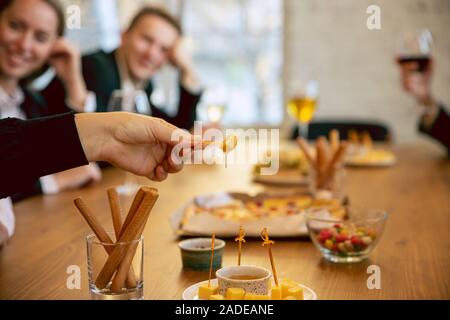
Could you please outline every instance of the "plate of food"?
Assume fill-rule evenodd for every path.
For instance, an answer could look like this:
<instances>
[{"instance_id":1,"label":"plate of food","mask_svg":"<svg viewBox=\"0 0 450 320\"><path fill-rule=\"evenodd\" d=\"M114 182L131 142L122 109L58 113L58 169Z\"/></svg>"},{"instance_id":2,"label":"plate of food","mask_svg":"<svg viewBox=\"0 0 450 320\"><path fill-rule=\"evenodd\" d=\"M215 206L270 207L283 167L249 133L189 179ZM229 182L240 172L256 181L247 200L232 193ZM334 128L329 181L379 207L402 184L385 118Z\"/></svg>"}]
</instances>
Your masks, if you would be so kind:
<instances>
[{"instance_id":1,"label":"plate of food","mask_svg":"<svg viewBox=\"0 0 450 320\"><path fill-rule=\"evenodd\" d=\"M276 185L297 186L303 186L307 184L307 181L309 169L308 163L301 150L292 146L288 148L286 147L279 152L279 169L276 175L265 175L261 174L261 169L265 167L270 167L271 163L265 164L256 164L253 168L253 181L259 183Z\"/></svg>"},{"instance_id":2,"label":"plate of food","mask_svg":"<svg viewBox=\"0 0 450 320\"><path fill-rule=\"evenodd\" d=\"M207 194L196 197L187 203L170 217L172 229L179 235L195 236L208 235L215 232L217 236L226 237L232 237L240 226L244 227L248 236L253 237L259 237L261 229L266 226L270 226L271 234L276 237L307 236L305 216L306 210L313 208L324 208L337 218L342 220L345 216L345 208L338 199L316 199L310 195L299 193L262 193L254 196L243 193L218 192L218 193Z\"/></svg>"},{"instance_id":3,"label":"plate of food","mask_svg":"<svg viewBox=\"0 0 450 320\"><path fill-rule=\"evenodd\" d=\"M392 152L387 150L374 147L372 139L368 132L363 132L359 134L354 130L349 132L350 151L346 159L346 166L365 167L385 167L394 165L396 162L396 157Z\"/></svg>"},{"instance_id":4,"label":"plate of food","mask_svg":"<svg viewBox=\"0 0 450 320\"><path fill-rule=\"evenodd\" d=\"M387 150L377 149L372 149L368 150L361 150L350 155L346 160L346 166L365 167L385 167L394 165L396 163L396 159L395 155L391 152Z\"/></svg>"},{"instance_id":5,"label":"plate of food","mask_svg":"<svg viewBox=\"0 0 450 320\"><path fill-rule=\"evenodd\" d=\"M256 300L273 300L271 294L261 295L244 293L243 297L239 294L238 290L234 290L234 298L230 298L230 292L228 297L217 293L218 283L218 279L211 279L210 284L210 292L208 289L208 280L202 281L194 284L185 289L182 296L182 300ZM310 288L304 285L297 283L290 279L283 279L280 281L281 291L281 300L317 300L317 294ZM201 287L206 295L201 299L199 295ZM292 288L295 288L291 294L288 290ZM275 286L273 282L270 286Z\"/></svg>"}]
</instances>

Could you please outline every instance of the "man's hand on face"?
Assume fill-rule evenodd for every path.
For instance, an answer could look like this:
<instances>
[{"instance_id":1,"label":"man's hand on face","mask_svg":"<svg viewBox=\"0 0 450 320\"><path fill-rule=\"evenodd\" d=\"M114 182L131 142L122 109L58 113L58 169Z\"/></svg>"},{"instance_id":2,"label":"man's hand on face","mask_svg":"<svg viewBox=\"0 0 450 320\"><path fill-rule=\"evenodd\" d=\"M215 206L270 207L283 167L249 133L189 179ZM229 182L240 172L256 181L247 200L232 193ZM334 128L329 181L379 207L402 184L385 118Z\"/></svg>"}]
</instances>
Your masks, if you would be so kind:
<instances>
[{"instance_id":1,"label":"man's hand on face","mask_svg":"<svg viewBox=\"0 0 450 320\"><path fill-rule=\"evenodd\" d=\"M181 82L184 87L189 90L193 92L200 91L200 85L195 73L193 64L192 55L186 43L186 39L180 37L176 42L173 47L169 55L169 60L172 65L180 71Z\"/></svg>"}]
</instances>

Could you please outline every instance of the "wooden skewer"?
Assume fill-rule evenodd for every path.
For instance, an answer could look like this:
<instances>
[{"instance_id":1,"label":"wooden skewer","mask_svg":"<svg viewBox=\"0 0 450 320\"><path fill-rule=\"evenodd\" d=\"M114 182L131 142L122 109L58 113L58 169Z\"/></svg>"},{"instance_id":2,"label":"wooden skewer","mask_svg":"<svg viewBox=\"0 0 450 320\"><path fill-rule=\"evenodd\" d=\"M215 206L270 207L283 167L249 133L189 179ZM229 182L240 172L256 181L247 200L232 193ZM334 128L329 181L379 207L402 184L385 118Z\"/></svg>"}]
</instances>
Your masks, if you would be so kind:
<instances>
[{"instance_id":1,"label":"wooden skewer","mask_svg":"<svg viewBox=\"0 0 450 320\"><path fill-rule=\"evenodd\" d=\"M212 240L211 249L212 249L210 261L210 269L208 283L208 287L210 287L210 283L212 275L213 263L214 254L215 244L215 234L214 232L212 236Z\"/></svg>"},{"instance_id":2,"label":"wooden skewer","mask_svg":"<svg viewBox=\"0 0 450 320\"><path fill-rule=\"evenodd\" d=\"M147 220L151 210L153 207L158 197L158 193L156 189L147 187L143 187L145 194L139 208L134 215L129 224L123 231L119 239L119 242L128 242L139 238L139 232ZM98 289L104 289L108 284L111 278L127 253L128 249L124 246L116 246L108 258L104 266L98 275L95 283Z\"/></svg>"},{"instance_id":3,"label":"wooden skewer","mask_svg":"<svg viewBox=\"0 0 450 320\"><path fill-rule=\"evenodd\" d=\"M235 135L228 135L227 137L222 140L224 141L203 141L202 143L203 147L205 147L211 145L218 145L224 153L231 152L237 146L238 140L237 136Z\"/></svg>"},{"instance_id":4,"label":"wooden skewer","mask_svg":"<svg viewBox=\"0 0 450 320\"><path fill-rule=\"evenodd\" d=\"M238 244L238 266L240 266L241 262L242 242L243 243L247 242L246 241L244 238L245 236L245 232L242 226L240 226L239 233L238 237L235 238L235 243L237 240Z\"/></svg>"},{"instance_id":5,"label":"wooden skewer","mask_svg":"<svg viewBox=\"0 0 450 320\"><path fill-rule=\"evenodd\" d=\"M95 216L87 205L81 197L74 200L75 205L86 221L93 231L96 236L100 242L105 243L111 244L112 245L103 246L108 254L111 254L114 248L114 243ZM127 274L127 282L131 289L136 282L133 269Z\"/></svg>"},{"instance_id":6,"label":"wooden skewer","mask_svg":"<svg viewBox=\"0 0 450 320\"><path fill-rule=\"evenodd\" d=\"M271 246L275 244L275 242L274 241L269 239L269 236L267 228L264 228L261 233L261 237L263 240L263 246L267 246L272 270L274 278L275 284L277 287L278 285L278 279L277 275L274 261L271 249Z\"/></svg>"},{"instance_id":7,"label":"wooden skewer","mask_svg":"<svg viewBox=\"0 0 450 320\"><path fill-rule=\"evenodd\" d=\"M209 145L218 145L224 153L224 158L225 168L227 168L227 154L236 148L238 141L238 139L236 135L228 135L224 140L220 142L214 141L203 141L203 147L205 147Z\"/></svg>"}]
</instances>

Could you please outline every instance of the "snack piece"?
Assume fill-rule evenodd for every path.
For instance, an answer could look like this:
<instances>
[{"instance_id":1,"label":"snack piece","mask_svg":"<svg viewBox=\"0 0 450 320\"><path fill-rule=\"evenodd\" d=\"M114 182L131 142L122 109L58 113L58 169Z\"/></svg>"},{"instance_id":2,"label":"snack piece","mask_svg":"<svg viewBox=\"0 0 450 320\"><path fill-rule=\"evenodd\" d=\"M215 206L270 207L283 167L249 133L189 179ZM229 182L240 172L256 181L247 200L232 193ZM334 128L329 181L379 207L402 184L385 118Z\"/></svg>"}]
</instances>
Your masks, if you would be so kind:
<instances>
[{"instance_id":1,"label":"snack piece","mask_svg":"<svg viewBox=\"0 0 450 320\"><path fill-rule=\"evenodd\" d=\"M243 300L245 295L245 290L241 288L227 288L226 295L226 299L233 300Z\"/></svg>"},{"instance_id":2,"label":"snack piece","mask_svg":"<svg viewBox=\"0 0 450 320\"><path fill-rule=\"evenodd\" d=\"M284 300L298 300L293 296L288 296L283 299Z\"/></svg>"},{"instance_id":3,"label":"snack piece","mask_svg":"<svg viewBox=\"0 0 450 320\"><path fill-rule=\"evenodd\" d=\"M281 300L282 298L282 291L281 286L273 286L271 289L271 299L274 300Z\"/></svg>"},{"instance_id":4,"label":"snack piece","mask_svg":"<svg viewBox=\"0 0 450 320\"><path fill-rule=\"evenodd\" d=\"M244 300L256 300L256 295L252 293L245 293Z\"/></svg>"},{"instance_id":5,"label":"snack piece","mask_svg":"<svg viewBox=\"0 0 450 320\"><path fill-rule=\"evenodd\" d=\"M257 295L253 296L256 298L253 300L270 300L270 299L269 295Z\"/></svg>"},{"instance_id":6,"label":"snack piece","mask_svg":"<svg viewBox=\"0 0 450 320\"><path fill-rule=\"evenodd\" d=\"M348 226L337 222L332 228L323 229L317 234L316 239L322 246L343 256L365 250L376 238L376 231L363 227Z\"/></svg>"},{"instance_id":7,"label":"snack piece","mask_svg":"<svg viewBox=\"0 0 450 320\"><path fill-rule=\"evenodd\" d=\"M237 145L238 141L238 139L236 135L230 135L226 137L226 139L222 142L222 146L221 147L224 153L230 152L230 151L234 150Z\"/></svg>"},{"instance_id":8,"label":"snack piece","mask_svg":"<svg viewBox=\"0 0 450 320\"><path fill-rule=\"evenodd\" d=\"M210 300L225 300L225 297L222 295L218 294L214 294L210 296Z\"/></svg>"},{"instance_id":9,"label":"snack piece","mask_svg":"<svg viewBox=\"0 0 450 320\"><path fill-rule=\"evenodd\" d=\"M218 286L209 286L208 288L208 285L202 285L199 287L198 294L199 298L202 299L209 300L211 296L216 294L217 292Z\"/></svg>"},{"instance_id":10,"label":"snack piece","mask_svg":"<svg viewBox=\"0 0 450 320\"><path fill-rule=\"evenodd\" d=\"M289 287L288 292L289 296L291 296L295 297L296 300L304 300L303 289L301 287L297 286L296 287L290 288Z\"/></svg>"},{"instance_id":11,"label":"snack piece","mask_svg":"<svg viewBox=\"0 0 450 320\"><path fill-rule=\"evenodd\" d=\"M281 285L281 291L283 300L286 297L291 295L288 290L295 287L295 284L286 281L282 281L280 285Z\"/></svg>"}]
</instances>

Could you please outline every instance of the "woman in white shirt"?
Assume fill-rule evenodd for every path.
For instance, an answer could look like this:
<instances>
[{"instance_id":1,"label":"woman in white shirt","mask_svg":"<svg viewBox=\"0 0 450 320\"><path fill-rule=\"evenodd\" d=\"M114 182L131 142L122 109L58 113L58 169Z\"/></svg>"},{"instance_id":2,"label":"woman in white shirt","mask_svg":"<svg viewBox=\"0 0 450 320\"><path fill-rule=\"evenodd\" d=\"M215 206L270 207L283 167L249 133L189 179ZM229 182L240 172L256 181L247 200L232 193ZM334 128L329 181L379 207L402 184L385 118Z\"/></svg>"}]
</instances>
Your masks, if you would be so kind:
<instances>
[{"instance_id":1,"label":"woman in white shirt","mask_svg":"<svg viewBox=\"0 0 450 320\"><path fill-rule=\"evenodd\" d=\"M27 89L28 80L40 74L50 65L54 68L57 75L63 82L68 95L67 104L75 109L83 109L90 98L81 74L80 61L80 55L68 42L63 39L65 24L63 11L54 0L7 0L0 2L0 118L14 117L21 119L27 119L48 115L45 103L38 94ZM101 172L94 163L86 166L47 176L40 179L39 187L40 191L46 194L53 194L68 189L78 187L92 180L97 180L101 179ZM3 199L0 205L0 247L5 238L4 234L6 229L8 238L12 235L14 228L14 219L10 199Z\"/></svg>"}]
</instances>

